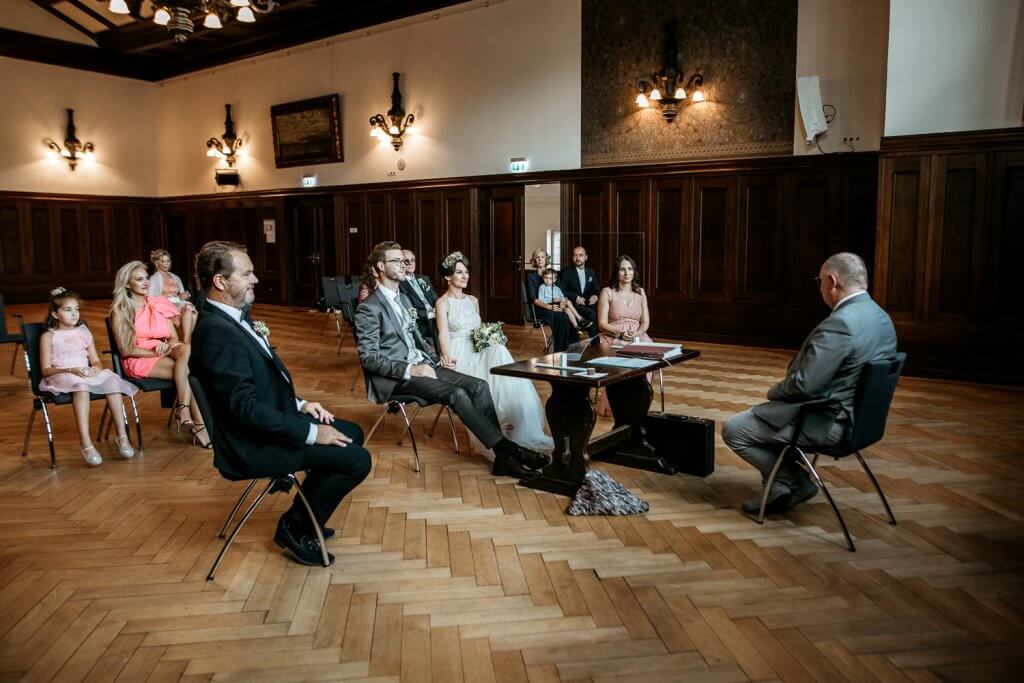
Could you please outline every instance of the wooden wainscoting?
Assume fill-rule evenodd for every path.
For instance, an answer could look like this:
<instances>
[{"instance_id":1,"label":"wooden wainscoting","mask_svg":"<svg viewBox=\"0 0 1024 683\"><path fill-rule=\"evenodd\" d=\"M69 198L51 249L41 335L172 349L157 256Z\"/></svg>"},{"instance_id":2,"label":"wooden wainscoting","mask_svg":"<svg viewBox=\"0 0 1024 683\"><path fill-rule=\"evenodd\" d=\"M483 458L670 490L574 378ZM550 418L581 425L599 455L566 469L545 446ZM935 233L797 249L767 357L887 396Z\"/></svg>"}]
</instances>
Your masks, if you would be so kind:
<instances>
[{"instance_id":1,"label":"wooden wainscoting","mask_svg":"<svg viewBox=\"0 0 1024 683\"><path fill-rule=\"evenodd\" d=\"M884 138L880 155L878 223L874 288L879 303L891 313L915 371L942 376L967 376L991 381L1017 383L1024 381L1024 367L1019 350L1024 339L1024 305L1016 288L1020 254L1024 252L1024 128Z\"/></svg>"}]
</instances>

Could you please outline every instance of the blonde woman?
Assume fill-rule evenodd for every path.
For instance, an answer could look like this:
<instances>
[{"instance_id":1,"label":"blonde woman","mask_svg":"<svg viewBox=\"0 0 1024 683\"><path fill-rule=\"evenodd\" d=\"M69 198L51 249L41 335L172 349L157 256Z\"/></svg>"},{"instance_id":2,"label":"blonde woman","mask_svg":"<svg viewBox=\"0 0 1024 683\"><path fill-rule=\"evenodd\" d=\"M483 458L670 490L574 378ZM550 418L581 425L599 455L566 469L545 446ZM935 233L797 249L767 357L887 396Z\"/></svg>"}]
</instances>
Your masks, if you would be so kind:
<instances>
[{"instance_id":1,"label":"blonde woman","mask_svg":"<svg viewBox=\"0 0 1024 683\"><path fill-rule=\"evenodd\" d=\"M122 359L123 368L129 377L141 379L145 378L170 379L176 383L177 400L174 410L179 432L183 426L190 431L193 442L205 448L210 448L210 441L197 406L191 405L191 393L188 381L189 344L180 341L170 320L178 315L178 308L164 296L149 296L149 277L142 261L132 261L121 267L116 275L110 312L112 328Z\"/></svg>"},{"instance_id":2,"label":"blonde woman","mask_svg":"<svg viewBox=\"0 0 1024 683\"><path fill-rule=\"evenodd\" d=\"M175 327L179 328L182 341L187 344L191 342L191 334L197 320L197 313L195 308L189 301L190 295L180 278L170 271L172 263L169 252L163 249L157 249L150 252L150 260L154 266L154 273L149 279L149 287L148 292L150 296L164 296L180 310L180 315L173 319Z\"/></svg>"}]
</instances>

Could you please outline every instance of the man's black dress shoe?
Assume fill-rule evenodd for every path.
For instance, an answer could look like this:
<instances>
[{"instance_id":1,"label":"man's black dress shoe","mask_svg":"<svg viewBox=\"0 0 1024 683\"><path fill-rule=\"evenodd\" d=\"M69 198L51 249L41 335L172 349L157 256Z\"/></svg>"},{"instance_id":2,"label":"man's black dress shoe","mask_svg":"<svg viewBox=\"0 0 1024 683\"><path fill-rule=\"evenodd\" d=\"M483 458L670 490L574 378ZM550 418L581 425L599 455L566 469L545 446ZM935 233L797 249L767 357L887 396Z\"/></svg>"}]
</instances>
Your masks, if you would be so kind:
<instances>
[{"instance_id":1,"label":"man's black dress shoe","mask_svg":"<svg viewBox=\"0 0 1024 683\"><path fill-rule=\"evenodd\" d=\"M506 451L524 467L537 470L544 468L551 463L551 458L549 455L525 448L505 438L495 449L496 454L499 448Z\"/></svg>"},{"instance_id":2,"label":"man's black dress shoe","mask_svg":"<svg viewBox=\"0 0 1024 683\"><path fill-rule=\"evenodd\" d=\"M792 509L812 498L818 493L818 487L809 480L804 482L802 486L791 494L787 507L787 511Z\"/></svg>"},{"instance_id":3,"label":"man's black dress shoe","mask_svg":"<svg viewBox=\"0 0 1024 683\"><path fill-rule=\"evenodd\" d=\"M329 539L335 536L335 530L332 528L324 526L321 529L323 536L325 540Z\"/></svg>"},{"instance_id":4,"label":"man's black dress shoe","mask_svg":"<svg viewBox=\"0 0 1024 683\"><path fill-rule=\"evenodd\" d=\"M274 538L275 543L284 549L299 563L312 566L322 565L323 562L319 543L314 534L306 534L293 529L291 524L283 516L279 521ZM333 554L328 553L328 563L333 565L334 559Z\"/></svg>"},{"instance_id":5,"label":"man's black dress shoe","mask_svg":"<svg viewBox=\"0 0 1024 683\"><path fill-rule=\"evenodd\" d=\"M524 467L521 463L516 461L512 456L506 453L496 452L495 462L492 465L492 473L496 476L507 476L519 478L527 478L537 475L536 471Z\"/></svg>"},{"instance_id":6,"label":"man's black dress shoe","mask_svg":"<svg viewBox=\"0 0 1024 683\"><path fill-rule=\"evenodd\" d=\"M791 493L782 493L769 500L765 508L765 514L780 514L790 509ZM753 500L743 502L741 508L744 513L751 515L758 515L760 510L761 496Z\"/></svg>"}]
</instances>

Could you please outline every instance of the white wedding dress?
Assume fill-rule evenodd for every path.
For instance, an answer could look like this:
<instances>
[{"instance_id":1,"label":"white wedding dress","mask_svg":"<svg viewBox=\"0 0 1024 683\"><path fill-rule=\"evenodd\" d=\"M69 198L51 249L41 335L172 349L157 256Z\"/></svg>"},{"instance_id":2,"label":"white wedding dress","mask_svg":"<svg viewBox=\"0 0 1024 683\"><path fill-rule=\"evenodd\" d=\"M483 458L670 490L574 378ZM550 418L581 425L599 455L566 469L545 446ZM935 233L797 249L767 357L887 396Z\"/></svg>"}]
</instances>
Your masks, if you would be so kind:
<instances>
[{"instance_id":1,"label":"white wedding dress","mask_svg":"<svg viewBox=\"0 0 1024 683\"><path fill-rule=\"evenodd\" d=\"M553 450L553 439L544 432L543 408L535 388L529 380L491 374L490 369L497 366L513 363L514 359L504 345L491 346L478 353L474 349L470 333L482 323L474 302L469 296L462 299L447 298L448 306L447 321L449 334L448 347L450 356L456 360L456 371L484 380L488 385L502 431L507 438L523 447L547 452ZM486 451L482 444L471 435L473 450L482 453Z\"/></svg>"}]
</instances>

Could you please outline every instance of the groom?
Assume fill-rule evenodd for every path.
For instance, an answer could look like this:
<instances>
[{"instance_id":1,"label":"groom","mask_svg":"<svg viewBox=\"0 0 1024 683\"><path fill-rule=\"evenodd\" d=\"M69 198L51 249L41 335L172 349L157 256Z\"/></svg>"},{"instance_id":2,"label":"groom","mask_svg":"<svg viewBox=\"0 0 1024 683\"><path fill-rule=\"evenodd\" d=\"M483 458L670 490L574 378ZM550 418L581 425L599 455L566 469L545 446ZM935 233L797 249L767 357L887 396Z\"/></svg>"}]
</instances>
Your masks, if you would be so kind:
<instances>
[{"instance_id":1,"label":"groom","mask_svg":"<svg viewBox=\"0 0 1024 683\"><path fill-rule=\"evenodd\" d=\"M369 259L378 274L378 288L356 309L355 320L360 361L368 376L368 398L379 403L386 401L394 394L408 394L449 406L478 439L495 453L492 473L501 476L528 477L549 462L548 456L521 447L503 436L486 382L441 365L426 344L410 311L416 310L398 288L405 277L402 249L397 242L382 242L374 247Z\"/></svg>"}]
</instances>

